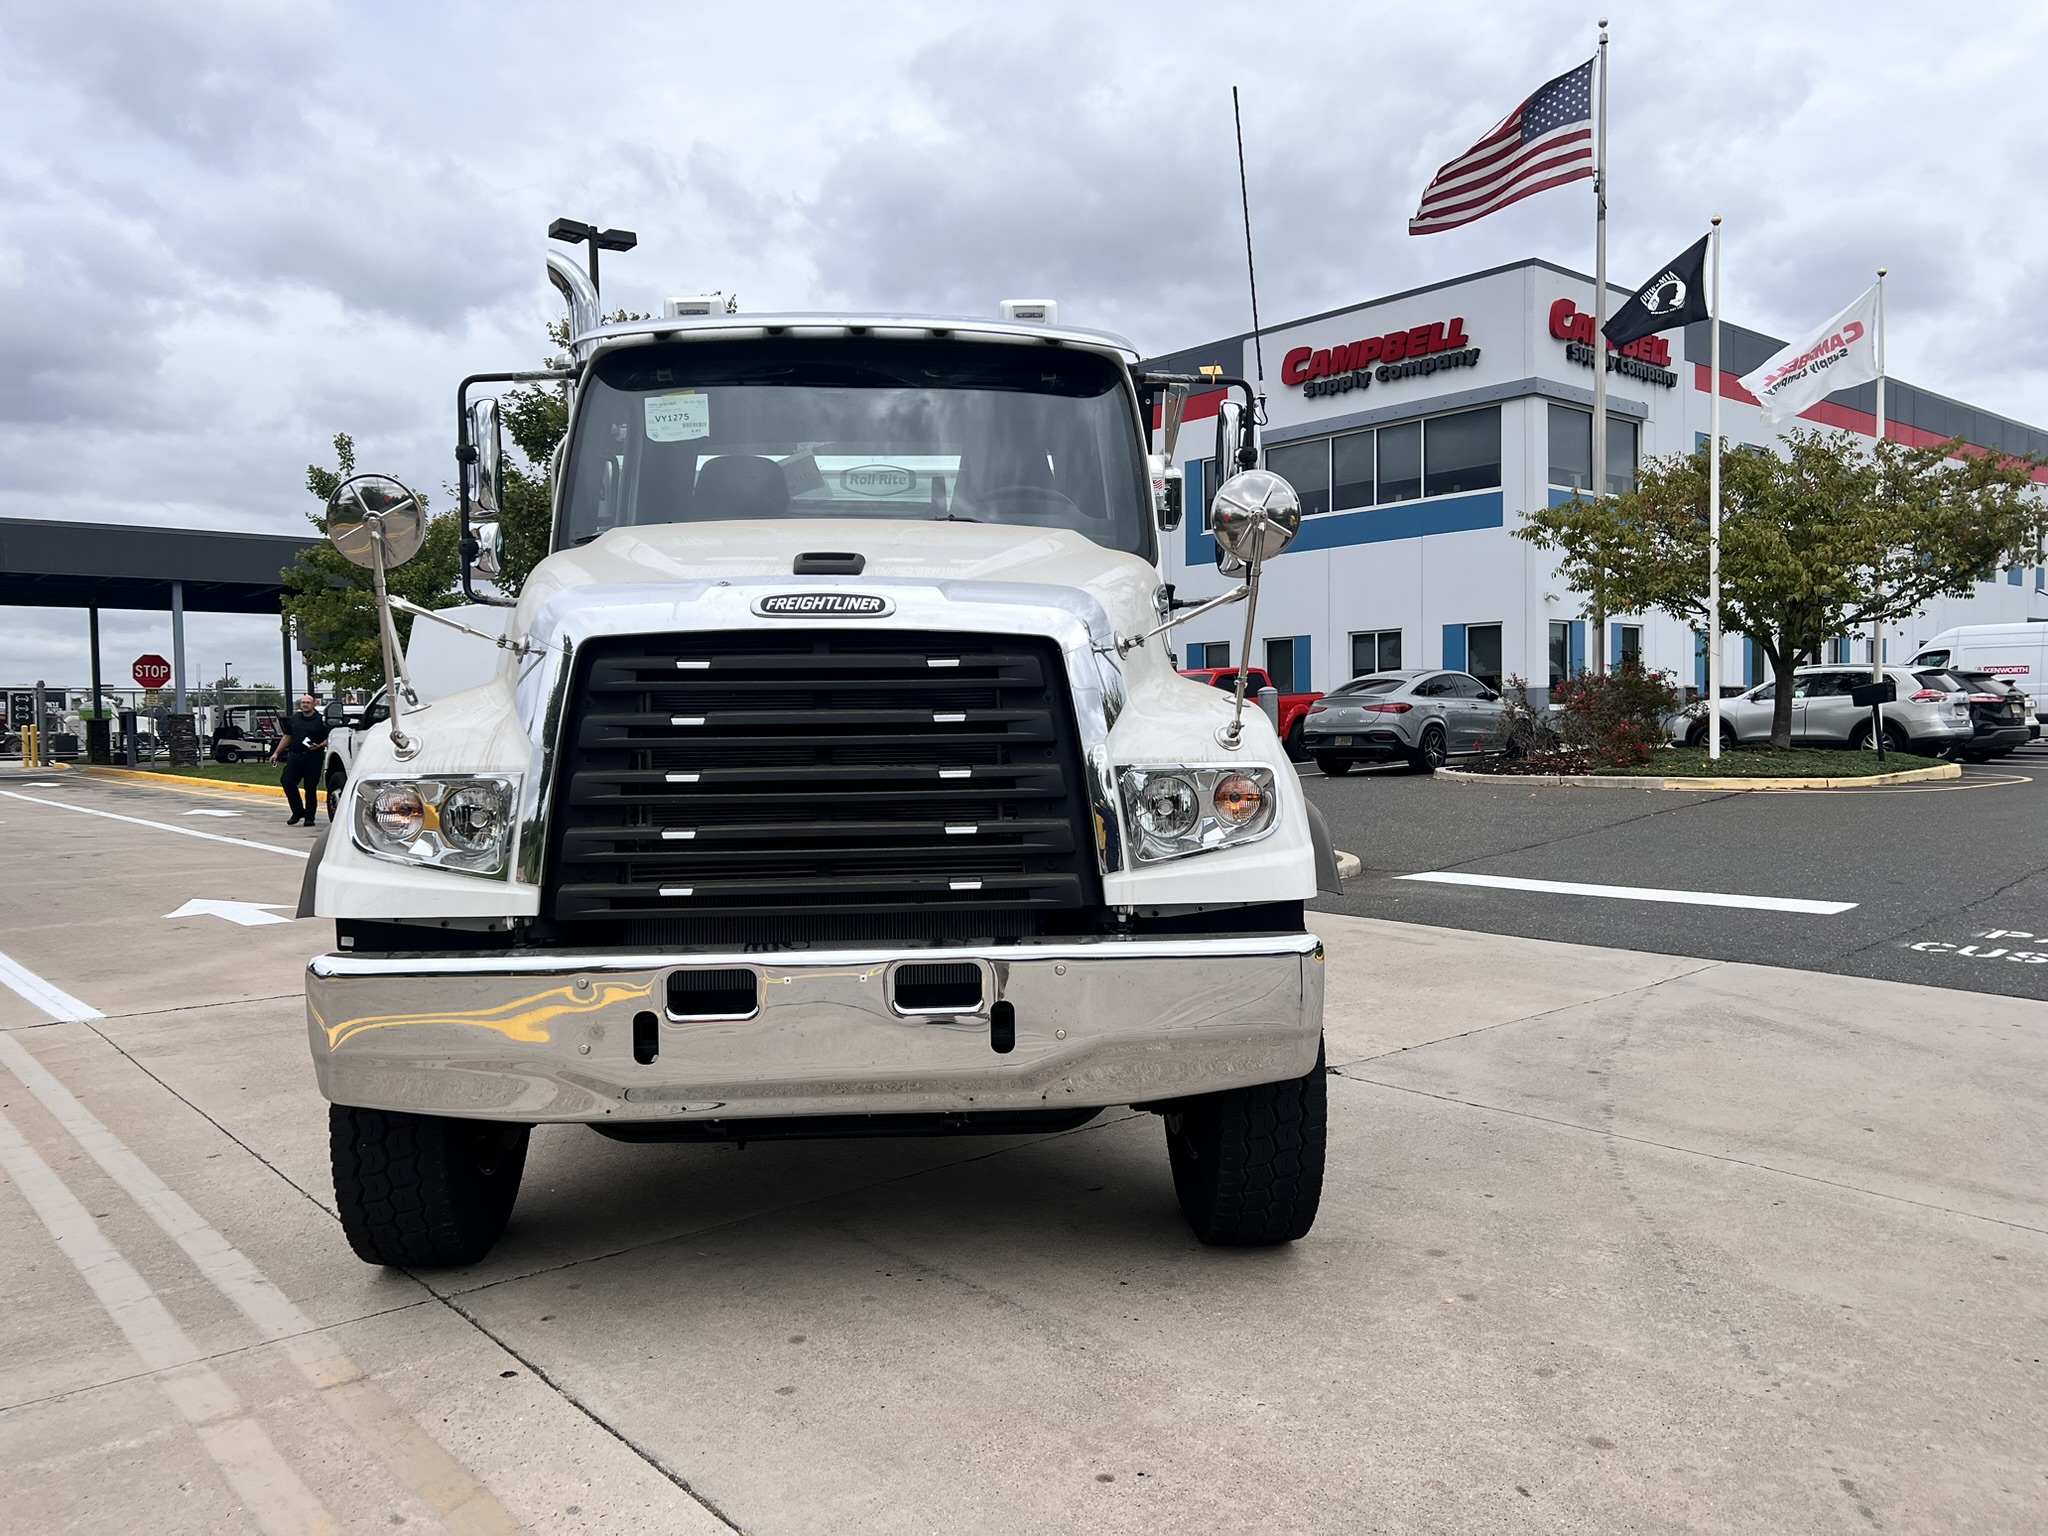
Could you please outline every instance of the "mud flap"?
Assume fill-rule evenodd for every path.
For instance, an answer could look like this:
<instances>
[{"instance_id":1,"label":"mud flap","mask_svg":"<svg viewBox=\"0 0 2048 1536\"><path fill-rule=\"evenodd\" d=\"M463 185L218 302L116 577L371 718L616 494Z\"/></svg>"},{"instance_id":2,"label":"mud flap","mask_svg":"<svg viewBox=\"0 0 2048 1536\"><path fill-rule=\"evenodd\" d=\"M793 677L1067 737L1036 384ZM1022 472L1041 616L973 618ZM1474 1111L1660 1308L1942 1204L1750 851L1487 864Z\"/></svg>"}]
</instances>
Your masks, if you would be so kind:
<instances>
[{"instance_id":1,"label":"mud flap","mask_svg":"<svg viewBox=\"0 0 2048 1536\"><path fill-rule=\"evenodd\" d=\"M315 915L318 873L327 840L333 829L332 822L322 826L309 854L295 918L309 918ZM1320 842L1317 855L1319 870L1322 856Z\"/></svg>"},{"instance_id":2,"label":"mud flap","mask_svg":"<svg viewBox=\"0 0 2048 1536\"><path fill-rule=\"evenodd\" d=\"M1343 889L1332 838L1320 809L1312 802L1306 802L1305 807L1311 832L1318 891L1323 894L1342 895Z\"/></svg>"}]
</instances>

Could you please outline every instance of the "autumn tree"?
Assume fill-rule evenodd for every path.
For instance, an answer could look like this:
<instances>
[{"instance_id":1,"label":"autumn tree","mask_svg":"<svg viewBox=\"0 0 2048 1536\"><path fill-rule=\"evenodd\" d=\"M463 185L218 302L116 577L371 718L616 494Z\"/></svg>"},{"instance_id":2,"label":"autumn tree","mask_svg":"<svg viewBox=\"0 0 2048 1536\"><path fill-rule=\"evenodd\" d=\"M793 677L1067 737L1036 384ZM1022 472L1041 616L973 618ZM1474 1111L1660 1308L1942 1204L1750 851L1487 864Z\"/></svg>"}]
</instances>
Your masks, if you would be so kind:
<instances>
[{"instance_id":1,"label":"autumn tree","mask_svg":"<svg viewBox=\"0 0 2048 1536\"><path fill-rule=\"evenodd\" d=\"M2033 561L2042 547L2044 510L2031 478L2040 462L1968 450L1960 439L1917 449L1889 441L1867 445L1846 434L1799 429L1774 449L1723 448L1720 625L1755 642L1777 681L1771 744L1790 746L1794 668L1830 640L1872 623L1904 620L1936 597L1964 597L2001 567ZM1708 619L1708 452L1704 445L1693 454L1652 461L1641 468L1635 491L1592 501L1577 499L1530 513L1516 535L1558 556L1563 579L1609 612L1663 612L1705 631Z\"/></svg>"},{"instance_id":2,"label":"autumn tree","mask_svg":"<svg viewBox=\"0 0 2048 1536\"><path fill-rule=\"evenodd\" d=\"M302 550L295 564L283 573L287 591L282 605L295 623L308 664L344 687L375 688L384 682L372 572L349 561L325 541L327 502L337 487L355 473L355 448L351 435L339 432L333 440L336 468L308 465L304 486L320 505L307 518L323 536L321 542ZM425 607L445 607L456 601L459 535L455 515L445 513L428 518L425 540L413 560L386 575L389 592ZM411 617L397 614L401 644L410 635Z\"/></svg>"}]
</instances>

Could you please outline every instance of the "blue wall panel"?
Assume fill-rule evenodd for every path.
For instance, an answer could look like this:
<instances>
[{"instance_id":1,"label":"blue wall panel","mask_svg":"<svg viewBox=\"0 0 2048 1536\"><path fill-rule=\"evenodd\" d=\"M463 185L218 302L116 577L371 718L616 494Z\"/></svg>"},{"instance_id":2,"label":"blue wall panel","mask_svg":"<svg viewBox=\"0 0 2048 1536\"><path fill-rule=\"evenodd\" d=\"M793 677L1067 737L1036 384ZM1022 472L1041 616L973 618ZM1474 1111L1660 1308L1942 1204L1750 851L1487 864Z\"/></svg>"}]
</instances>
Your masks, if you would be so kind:
<instances>
[{"instance_id":1,"label":"blue wall panel","mask_svg":"<svg viewBox=\"0 0 2048 1536\"><path fill-rule=\"evenodd\" d=\"M1465 670L1467 658L1466 632L1467 626L1463 624L1445 624L1443 628L1442 660L1441 665L1445 670L1460 671Z\"/></svg>"},{"instance_id":2,"label":"blue wall panel","mask_svg":"<svg viewBox=\"0 0 2048 1536\"><path fill-rule=\"evenodd\" d=\"M1504 496L1499 490L1402 503L1346 512L1328 513L1305 519L1300 534L1288 553L1357 545L1504 526Z\"/></svg>"}]
</instances>

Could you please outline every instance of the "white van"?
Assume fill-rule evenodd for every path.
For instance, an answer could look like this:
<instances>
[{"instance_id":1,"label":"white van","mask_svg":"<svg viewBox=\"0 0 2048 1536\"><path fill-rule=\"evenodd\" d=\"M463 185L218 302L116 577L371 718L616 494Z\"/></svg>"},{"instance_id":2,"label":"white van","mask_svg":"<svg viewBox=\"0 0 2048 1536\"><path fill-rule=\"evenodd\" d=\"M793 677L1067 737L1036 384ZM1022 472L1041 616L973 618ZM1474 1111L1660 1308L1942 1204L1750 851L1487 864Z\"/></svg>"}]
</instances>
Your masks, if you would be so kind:
<instances>
[{"instance_id":1,"label":"white van","mask_svg":"<svg viewBox=\"0 0 2048 1536\"><path fill-rule=\"evenodd\" d=\"M1908 665L1913 668L1933 667L1994 674L2033 698L2037 718L2048 723L2048 621L1960 626L1943 632L1922 645Z\"/></svg>"}]
</instances>

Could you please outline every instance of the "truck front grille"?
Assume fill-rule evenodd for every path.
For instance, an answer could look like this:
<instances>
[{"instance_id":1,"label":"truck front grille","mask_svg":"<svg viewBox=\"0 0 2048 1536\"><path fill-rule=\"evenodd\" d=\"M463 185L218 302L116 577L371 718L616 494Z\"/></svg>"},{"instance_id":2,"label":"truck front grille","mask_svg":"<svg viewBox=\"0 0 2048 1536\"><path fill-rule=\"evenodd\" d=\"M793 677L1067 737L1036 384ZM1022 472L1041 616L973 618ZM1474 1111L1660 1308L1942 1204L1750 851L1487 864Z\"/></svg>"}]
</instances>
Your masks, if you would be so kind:
<instances>
[{"instance_id":1,"label":"truck front grille","mask_svg":"<svg viewBox=\"0 0 2048 1536\"><path fill-rule=\"evenodd\" d=\"M547 912L561 925L614 924L621 943L684 939L776 944L812 939L1000 936L1058 930L1058 918L1100 902L1091 821L1064 665L1055 644L1044 638L864 631L808 630L621 637L591 641L578 658L555 801Z\"/></svg>"}]
</instances>

